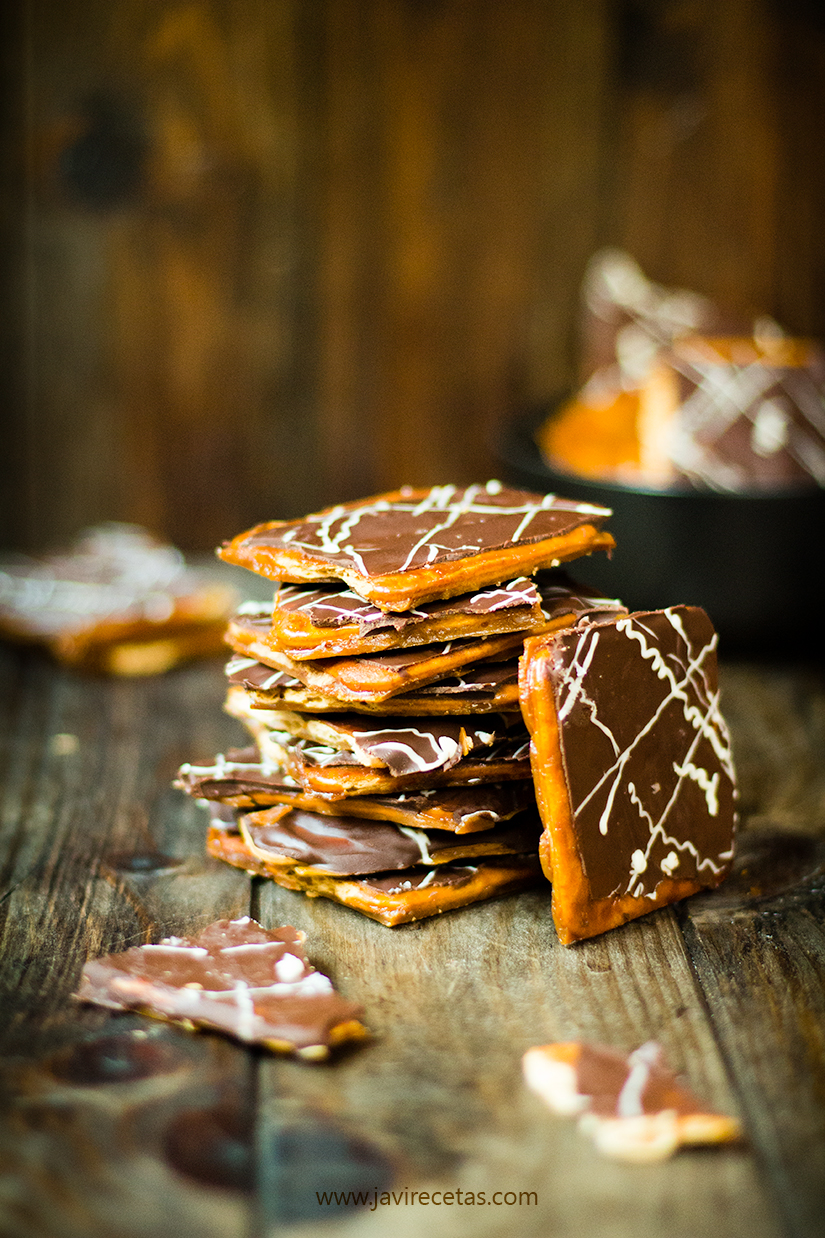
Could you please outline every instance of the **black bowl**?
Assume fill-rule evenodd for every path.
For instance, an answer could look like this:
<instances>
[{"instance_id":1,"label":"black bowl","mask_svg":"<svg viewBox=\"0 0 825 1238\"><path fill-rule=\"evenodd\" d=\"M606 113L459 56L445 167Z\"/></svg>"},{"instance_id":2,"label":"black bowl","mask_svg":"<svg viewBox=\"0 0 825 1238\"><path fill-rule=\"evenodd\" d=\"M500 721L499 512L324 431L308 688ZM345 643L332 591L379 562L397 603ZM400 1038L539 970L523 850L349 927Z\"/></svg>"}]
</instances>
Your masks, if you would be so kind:
<instances>
[{"instance_id":1,"label":"black bowl","mask_svg":"<svg viewBox=\"0 0 825 1238\"><path fill-rule=\"evenodd\" d=\"M618 543L610 560L597 553L580 569L582 579L623 600L632 610L655 609L681 603L697 604L707 611L720 634L724 652L774 652L779 657L819 651L822 642L825 595L822 542L825 535L825 490L815 488L778 492L727 493L693 490L651 490L589 480L549 468L541 454L533 434L552 410L553 404L518 415L507 423L494 446L504 481L610 507L614 515L607 525Z\"/></svg>"}]
</instances>

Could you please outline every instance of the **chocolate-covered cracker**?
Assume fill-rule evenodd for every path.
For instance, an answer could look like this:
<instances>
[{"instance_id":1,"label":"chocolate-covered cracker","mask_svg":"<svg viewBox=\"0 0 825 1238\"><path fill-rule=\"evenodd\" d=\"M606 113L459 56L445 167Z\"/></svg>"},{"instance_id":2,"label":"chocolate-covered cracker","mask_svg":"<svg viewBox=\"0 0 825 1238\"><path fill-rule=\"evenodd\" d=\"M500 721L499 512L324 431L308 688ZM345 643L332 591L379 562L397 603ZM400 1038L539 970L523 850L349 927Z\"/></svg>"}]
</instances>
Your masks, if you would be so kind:
<instances>
[{"instance_id":1,"label":"chocolate-covered cracker","mask_svg":"<svg viewBox=\"0 0 825 1238\"><path fill-rule=\"evenodd\" d=\"M537 856L531 855L482 858L473 864L452 863L430 868L412 868L391 874L384 873L361 877L336 877L328 875L302 875L293 870L267 873L279 885L306 893L310 897L325 897L350 907L389 927L407 923L534 886L542 877ZM221 829L211 829L206 847L210 854L247 871L256 871L252 866L255 862L240 836Z\"/></svg>"},{"instance_id":2,"label":"chocolate-covered cracker","mask_svg":"<svg viewBox=\"0 0 825 1238\"><path fill-rule=\"evenodd\" d=\"M267 643L268 622L248 611L235 615L227 627L226 642L240 655L254 658L300 682L314 695L336 699L358 708L384 702L397 695L421 688L487 658L496 658L519 649L523 640L523 633L514 632L476 639L472 638L351 657L339 657L298 661Z\"/></svg>"},{"instance_id":3,"label":"chocolate-covered cracker","mask_svg":"<svg viewBox=\"0 0 825 1238\"><path fill-rule=\"evenodd\" d=\"M261 523L222 546L220 557L270 579L295 583L342 580L359 595L390 611L404 611L435 599L446 598L549 568L601 548L611 549L613 538L599 529L610 510L548 495L510 489L496 482L467 487L441 486L422 491L409 488L330 508L298 520Z\"/></svg>"},{"instance_id":4,"label":"chocolate-covered cracker","mask_svg":"<svg viewBox=\"0 0 825 1238\"><path fill-rule=\"evenodd\" d=\"M67 550L35 559L20 556L0 562L0 636L43 646L62 663L90 671L127 676L160 673L185 660L220 653L226 621L236 601L234 589L186 566L182 553L133 525L110 523L85 530Z\"/></svg>"},{"instance_id":5,"label":"chocolate-covered cracker","mask_svg":"<svg viewBox=\"0 0 825 1238\"><path fill-rule=\"evenodd\" d=\"M580 1127L593 1138L599 1150L612 1158L640 1163L661 1160L671 1155L679 1146L726 1142L740 1138L741 1130L737 1120L719 1113L697 1098L666 1066L661 1046L651 1041L628 1054L607 1046L577 1042L551 1044L530 1048L522 1058L526 1083L556 1114L579 1117Z\"/></svg>"},{"instance_id":6,"label":"chocolate-covered cracker","mask_svg":"<svg viewBox=\"0 0 825 1238\"><path fill-rule=\"evenodd\" d=\"M368 1033L360 1021L361 1007L337 994L328 978L308 965L303 949L305 934L289 926L268 931L247 916L237 920L218 920L193 937L173 937L86 962L76 998L113 1009L134 1009L187 1025L217 1030L246 1043L259 1044L278 1052L294 1052L308 1060L322 1060L329 1055L330 1048L346 1041L363 1039Z\"/></svg>"},{"instance_id":7,"label":"chocolate-covered cracker","mask_svg":"<svg viewBox=\"0 0 825 1238\"><path fill-rule=\"evenodd\" d=\"M553 919L564 944L591 936L719 882L726 876L733 856L736 788L728 732L720 712L716 665L716 635L706 614L697 608L680 606L657 612L643 612L527 640L520 668L521 705L530 733L534 783L545 830L539 847L543 868L553 887Z\"/></svg>"},{"instance_id":8,"label":"chocolate-covered cracker","mask_svg":"<svg viewBox=\"0 0 825 1238\"><path fill-rule=\"evenodd\" d=\"M421 829L438 829L460 834L487 830L529 808L535 803L532 785L528 780L437 788L379 796L353 796L334 801L304 790L279 769L262 764L256 747L219 754L210 765L184 764L179 771L175 785L195 798L247 809L283 804L316 812L392 822Z\"/></svg>"},{"instance_id":9,"label":"chocolate-covered cracker","mask_svg":"<svg viewBox=\"0 0 825 1238\"><path fill-rule=\"evenodd\" d=\"M252 813L232 812L232 819L227 819L225 805L213 809L211 829L239 835L246 847L252 872L268 877L288 871L299 877L332 876L357 876L408 869L420 866L431 867L489 855L522 855L537 850L540 823L535 810L494 829L463 835L437 830L425 831L388 822L366 821L341 815L320 814L284 805Z\"/></svg>"},{"instance_id":10,"label":"chocolate-covered cracker","mask_svg":"<svg viewBox=\"0 0 825 1238\"><path fill-rule=\"evenodd\" d=\"M360 764L354 755L302 740L297 740L283 732L273 732L263 728L254 735L263 756L293 777L305 790L335 799L346 796L384 795L419 791L454 785L527 779L531 777L529 745L526 733L520 730L487 748L464 757L452 766L435 770L395 775L386 770Z\"/></svg>"},{"instance_id":11,"label":"chocolate-covered cracker","mask_svg":"<svg viewBox=\"0 0 825 1238\"><path fill-rule=\"evenodd\" d=\"M470 716L428 717L385 716L380 718L351 712L327 716L280 710L253 709L245 692L230 687L226 703L227 712L242 721L257 735L261 725L342 753L351 753L360 764L385 769L395 776L450 768L465 756L490 747L516 728L522 733L521 719L513 715L488 715L481 719Z\"/></svg>"},{"instance_id":12,"label":"chocolate-covered cracker","mask_svg":"<svg viewBox=\"0 0 825 1238\"><path fill-rule=\"evenodd\" d=\"M305 588L283 584L276 589L272 613L272 626L266 642L296 660L342 656L355 656L390 649L430 644L472 636L477 637L515 631L539 630L544 622L541 600L533 582L523 577L500 586L492 586L450 599L434 601L404 612L388 612L361 598L351 590L336 586Z\"/></svg>"},{"instance_id":13,"label":"chocolate-covered cracker","mask_svg":"<svg viewBox=\"0 0 825 1238\"><path fill-rule=\"evenodd\" d=\"M454 674L413 691L401 693L385 700L358 703L359 712L381 715L391 714L402 715L519 712L518 683L518 657L514 656L502 661L491 659L462 669ZM230 685L244 687L253 708L271 709L286 708L296 711L320 713L346 712L352 709L352 703L313 692L293 676L266 666L255 659L235 654L226 665L226 672Z\"/></svg>"}]
</instances>

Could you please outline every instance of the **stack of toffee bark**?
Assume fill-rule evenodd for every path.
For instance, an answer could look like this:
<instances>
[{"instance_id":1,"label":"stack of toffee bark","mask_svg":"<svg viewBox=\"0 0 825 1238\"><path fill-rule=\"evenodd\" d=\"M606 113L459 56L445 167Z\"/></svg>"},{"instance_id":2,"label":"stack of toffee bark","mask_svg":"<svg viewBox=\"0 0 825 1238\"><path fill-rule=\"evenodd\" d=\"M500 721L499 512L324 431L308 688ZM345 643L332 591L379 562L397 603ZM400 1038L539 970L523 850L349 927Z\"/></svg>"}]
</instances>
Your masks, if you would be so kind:
<instances>
[{"instance_id":1,"label":"stack of toffee bark","mask_svg":"<svg viewBox=\"0 0 825 1238\"><path fill-rule=\"evenodd\" d=\"M715 685L715 636L704 613L687 608L639 617L571 580L561 565L614 544L602 527L610 511L552 496L513 490L493 481L481 486L408 489L342 505L294 521L261 524L225 544L219 555L274 582L273 604L245 603L228 625L227 710L250 731L251 747L181 768L177 785L210 805L209 853L306 895L333 898L391 927L524 888L551 877L555 926L564 942L588 936L723 878L732 854L733 773ZM628 715L641 733L636 741L620 733ZM650 815L651 806L664 812L661 829ZM705 833L692 821L698 806Z\"/></svg>"}]
</instances>

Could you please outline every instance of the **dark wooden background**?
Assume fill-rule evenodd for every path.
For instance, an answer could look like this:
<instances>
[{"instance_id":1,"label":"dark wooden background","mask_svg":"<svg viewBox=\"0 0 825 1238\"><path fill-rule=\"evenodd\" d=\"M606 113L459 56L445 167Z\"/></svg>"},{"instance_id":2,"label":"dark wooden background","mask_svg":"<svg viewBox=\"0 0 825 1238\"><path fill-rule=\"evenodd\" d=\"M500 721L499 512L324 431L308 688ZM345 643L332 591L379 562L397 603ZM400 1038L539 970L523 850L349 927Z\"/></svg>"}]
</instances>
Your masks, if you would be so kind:
<instances>
[{"instance_id":1,"label":"dark wooden background","mask_svg":"<svg viewBox=\"0 0 825 1238\"><path fill-rule=\"evenodd\" d=\"M101 517L140 520L188 549L206 549L255 520L297 514L321 504L400 484L479 480L498 472L490 436L514 406L546 398L575 374L576 295L586 259L604 243L626 246L654 279L691 286L745 313L772 313L791 331L825 336L825 20L812 0L265 0L8 0L3 10L2 366L1 545L37 549Z\"/></svg>"}]
</instances>

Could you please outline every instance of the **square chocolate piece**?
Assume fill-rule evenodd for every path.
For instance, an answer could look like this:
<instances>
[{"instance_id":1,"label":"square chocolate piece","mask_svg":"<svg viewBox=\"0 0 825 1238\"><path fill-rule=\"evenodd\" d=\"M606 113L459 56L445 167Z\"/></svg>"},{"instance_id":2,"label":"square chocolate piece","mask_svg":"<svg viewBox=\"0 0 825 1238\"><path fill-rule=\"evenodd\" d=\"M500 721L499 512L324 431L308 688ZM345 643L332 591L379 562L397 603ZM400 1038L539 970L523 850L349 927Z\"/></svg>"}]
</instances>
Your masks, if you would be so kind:
<instances>
[{"instance_id":1,"label":"square chocolate piece","mask_svg":"<svg viewBox=\"0 0 825 1238\"><path fill-rule=\"evenodd\" d=\"M220 558L270 579L294 583L343 580L361 597L388 611L405 611L422 603L453 596L549 568L599 549L611 549L615 541L599 527L611 514L608 509L548 495L510 489L493 481L468 487L440 486L420 490L408 488L333 507L297 520L264 522L235 537L219 551Z\"/></svg>"},{"instance_id":2,"label":"square chocolate piece","mask_svg":"<svg viewBox=\"0 0 825 1238\"><path fill-rule=\"evenodd\" d=\"M717 637L706 614L698 608L681 606L660 611L637 613L528 639L519 669L522 710L531 735L531 762L544 831L540 845L541 864L552 885L553 918L562 943L592 936L722 881L730 867L734 848L736 785L728 732L719 708L716 661Z\"/></svg>"}]
</instances>

